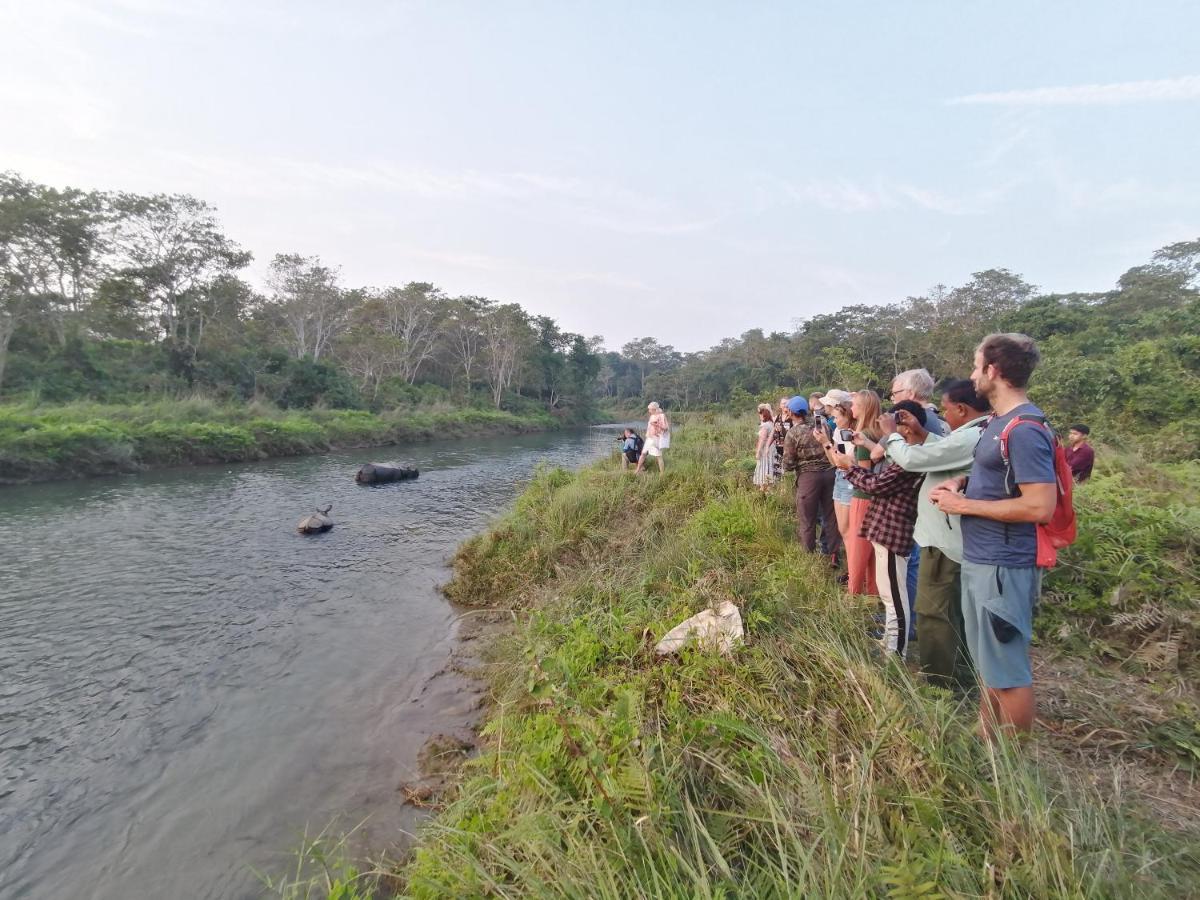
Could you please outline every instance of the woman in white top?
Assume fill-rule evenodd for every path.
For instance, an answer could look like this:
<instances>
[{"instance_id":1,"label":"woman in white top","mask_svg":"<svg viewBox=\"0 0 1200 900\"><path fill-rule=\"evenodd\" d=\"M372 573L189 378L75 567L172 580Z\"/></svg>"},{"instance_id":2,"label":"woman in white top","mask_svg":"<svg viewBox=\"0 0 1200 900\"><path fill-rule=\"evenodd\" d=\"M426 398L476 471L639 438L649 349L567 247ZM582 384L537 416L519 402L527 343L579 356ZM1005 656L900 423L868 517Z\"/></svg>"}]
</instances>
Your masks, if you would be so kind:
<instances>
[{"instance_id":1,"label":"woman in white top","mask_svg":"<svg viewBox=\"0 0 1200 900\"><path fill-rule=\"evenodd\" d=\"M767 493L775 480L774 466L775 450L774 441L772 440L774 429L772 410L769 404L762 403L757 406L760 419L755 453L756 465L752 482L759 487L761 492Z\"/></svg>"},{"instance_id":2,"label":"woman in white top","mask_svg":"<svg viewBox=\"0 0 1200 900\"><path fill-rule=\"evenodd\" d=\"M646 456L650 455L656 459L660 474L664 471L663 451L669 447L670 441L670 426L666 416L657 402L651 402L647 407L649 416L644 447L636 468L635 473L641 474Z\"/></svg>"}]
</instances>

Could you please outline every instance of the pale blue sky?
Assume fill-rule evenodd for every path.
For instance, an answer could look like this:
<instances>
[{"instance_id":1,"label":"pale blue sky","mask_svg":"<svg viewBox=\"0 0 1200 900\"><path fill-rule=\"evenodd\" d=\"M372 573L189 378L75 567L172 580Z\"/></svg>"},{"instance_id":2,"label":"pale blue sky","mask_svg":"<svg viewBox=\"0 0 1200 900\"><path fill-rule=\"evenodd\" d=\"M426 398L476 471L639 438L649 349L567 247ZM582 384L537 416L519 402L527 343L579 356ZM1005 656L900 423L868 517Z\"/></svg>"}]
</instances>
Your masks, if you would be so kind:
<instances>
[{"instance_id":1,"label":"pale blue sky","mask_svg":"<svg viewBox=\"0 0 1200 900\"><path fill-rule=\"evenodd\" d=\"M1047 290L1101 290L1164 243L1200 237L1200 4L1187 2L801 3L444 2L372 3L0 0L0 166L55 185L193 193L217 206L227 232L255 254L256 287L272 253L296 251L342 266L347 285L432 281L451 293L480 294L554 316L569 330L604 335L610 348L643 333L692 351L755 327L786 330L793 320L854 302L891 302L991 266L1007 266Z\"/></svg>"}]
</instances>

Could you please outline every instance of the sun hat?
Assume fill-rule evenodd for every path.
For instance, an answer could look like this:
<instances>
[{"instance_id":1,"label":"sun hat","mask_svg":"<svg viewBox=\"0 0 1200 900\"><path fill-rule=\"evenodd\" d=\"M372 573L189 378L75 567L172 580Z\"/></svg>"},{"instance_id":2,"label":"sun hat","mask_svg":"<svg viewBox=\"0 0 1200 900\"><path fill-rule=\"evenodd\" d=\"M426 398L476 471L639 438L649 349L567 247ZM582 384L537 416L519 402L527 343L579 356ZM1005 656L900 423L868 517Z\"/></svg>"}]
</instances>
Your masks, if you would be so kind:
<instances>
[{"instance_id":1,"label":"sun hat","mask_svg":"<svg viewBox=\"0 0 1200 900\"><path fill-rule=\"evenodd\" d=\"M823 407L842 406L848 406L852 401L852 395L847 391L840 389L830 389L826 395L821 398L820 402Z\"/></svg>"}]
</instances>

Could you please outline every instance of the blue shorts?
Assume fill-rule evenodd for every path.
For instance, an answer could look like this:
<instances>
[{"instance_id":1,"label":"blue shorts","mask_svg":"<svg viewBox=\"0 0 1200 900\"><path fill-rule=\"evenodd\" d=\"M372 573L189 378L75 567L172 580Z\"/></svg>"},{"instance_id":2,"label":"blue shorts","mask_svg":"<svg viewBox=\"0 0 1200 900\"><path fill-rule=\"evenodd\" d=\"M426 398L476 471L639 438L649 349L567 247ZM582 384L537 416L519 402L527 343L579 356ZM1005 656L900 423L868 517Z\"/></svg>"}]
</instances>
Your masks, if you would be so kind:
<instances>
[{"instance_id":1,"label":"blue shorts","mask_svg":"<svg viewBox=\"0 0 1200 900\"><path fill-rule=\"evenodd\" d=\"M984 687L999 689L1032 686L1030 651L1033 618L1041 588L1042 569L1034 567L1004 567L963 561L961 569L962 607L965 640Z\"/></svg>"},{"instance_id":2,"label":"blue shorts","mask_svg":"<svg viewBox=\"0 0 1200 900\"><path fill-rule=\"evenodd\" d=\"M840 469L836 470L833 490L833 502L848 506L851 503L853 487L847 479L843 471Z\"/></svg>"}]
</instances>

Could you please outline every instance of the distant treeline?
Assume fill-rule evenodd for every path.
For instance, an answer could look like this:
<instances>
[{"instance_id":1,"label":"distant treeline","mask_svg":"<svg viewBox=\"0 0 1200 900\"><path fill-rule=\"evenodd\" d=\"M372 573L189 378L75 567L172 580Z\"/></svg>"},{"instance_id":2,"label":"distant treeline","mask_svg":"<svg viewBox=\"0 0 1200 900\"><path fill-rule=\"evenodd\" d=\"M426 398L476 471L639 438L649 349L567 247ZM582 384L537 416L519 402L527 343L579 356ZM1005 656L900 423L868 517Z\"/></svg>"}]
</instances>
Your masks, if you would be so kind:
<instances>
[{"instance_id":1,"label":"distant treeline","mask_svg":"<svg viewBox=\"0 0 1200 900\"><path fill-rule=\"evenodd\" d=\"M563 331L551 317L532 315L516 303L500 303L481 297L452 297L423 281L378 288L345 286L337 269L316 257L280 253L271 260L265 293L256 291L240 276L252 257L222 231L213 208L190 196L132 194L51 188L10 173L0 175L0 391L11 397L30 394L50 403L82 398L119 403L154 397L200 393L227 400L265 400L283 407L385 408L431 401L469 399L499 408L535 406L561 414L579 413L593 402L600 368L599 340Z\"/></svg>"},{"instance_id":2,"label":"distant treeline","mask_svg":"<svg viewBox=\"0 0 1200 900\"><path fill-rule=\"evenodd\" d=\"M984 270L960 287L935 286L927 295L884 305L855 305L802 321L793 333L750 331L702 353L679 354L648 339L638 342L636 359L645 359L645 394L679 409L729 404L745 410L773 395L813 388L885 388L896 372L924 366L938 379L969 376L974 348L984 334L994 331L1021 331L1038 339L1043 358L1032 386L1032 394L1064 427L1070 420L1085 420L1104 437L1158 434L1153 448L1166 458L1196 457L1195 433L1200 416L1200 240L1172 244L1156 252L1149 263L1126 271L1111 292L1044 295L1017 275L1003 269Z\"/></svg>"},{"instance_id":3,"label":"distant treeline","mask_svg":"<svg viewBox=\"0 0 1200 900\"><path fill-rule=\"evenodd\" d=\"M1034 387L1035 396L1061 420L1085 418L1104 435L1166 431L1164 448L1195 455L1185 434L1200 400L1200 239L1163 247L1148 263L1125 272L1110 292L1045 295L1008 269L987 269L959 287L936 286L925 295L882 305L859 304L803 320L792 332L749 331L705 351L684 354L650 336L629 342L618 351L603 350L603 338L564 332L552 318L478 296L454 297L420 280L379 288L345 286L336 267L295 253L274 256L265 291L256 291L241 276L251 257L222 231L213 208L192 197L56 189L10 174L0 175L0 393L55 402L84 398L114 403L201 392L223 400L265 400L286 408L385 408L452 399L520 411L548 410L558 416L585 415L598 400L613 406L654 398L675 409L751 405L776 393L820 387L885 386L897 371L925 366L938 378L968 375L973 347L984 333L995 330L1025 331L1040 340L1044 356Z\"/></svg>"}]
</instances>

